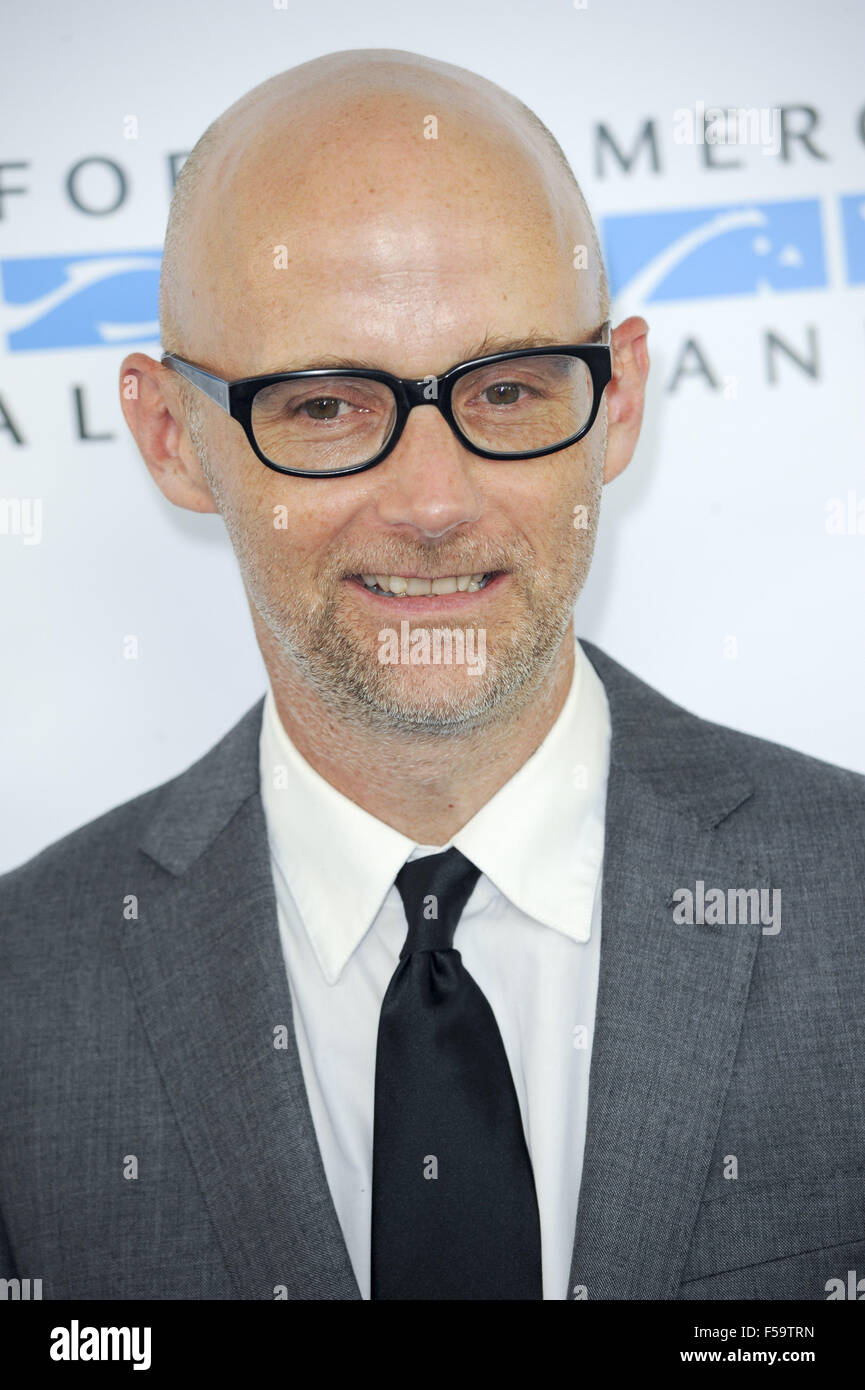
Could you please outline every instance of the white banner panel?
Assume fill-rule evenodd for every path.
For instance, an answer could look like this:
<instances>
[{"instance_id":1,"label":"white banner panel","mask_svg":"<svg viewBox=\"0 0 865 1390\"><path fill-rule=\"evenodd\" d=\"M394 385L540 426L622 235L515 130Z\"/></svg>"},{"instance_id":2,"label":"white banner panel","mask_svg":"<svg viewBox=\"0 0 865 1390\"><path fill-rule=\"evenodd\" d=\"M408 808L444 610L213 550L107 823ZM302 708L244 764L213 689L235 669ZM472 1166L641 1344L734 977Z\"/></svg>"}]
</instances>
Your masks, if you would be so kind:
<instances>
[{"instance_id":1,"label":"white banner panel","mask_svg":"<svg viewBox=\"0 0 865 1390\"><path fill-rule=\"evenodd\" d=\"M865 566L865 11L859 3L735 0L702 9L682 0L647 6L637 0L439 0L433 7L386 0L267 3L148 0L146 7L48 2L7 12L0 157L0 421L4 804L1 867L12 866L73 827L181 770L213 743L263 690L265 680L237 571L219 519L175 510L156 491L121 419L118 364L133 347L158 355L156 312L159 260L171 190L184 156L209 122L242 93L271 74L337 48L400 47L463 65L511 90L535 110L564 146L595 214L611 273L616 322L636 311L649 320L652 367L643 437L627 473L606 490L596 562L577 611L577 629L678 702L710 718L865 771L863 602Z\"/></svg>"}]
</instances>

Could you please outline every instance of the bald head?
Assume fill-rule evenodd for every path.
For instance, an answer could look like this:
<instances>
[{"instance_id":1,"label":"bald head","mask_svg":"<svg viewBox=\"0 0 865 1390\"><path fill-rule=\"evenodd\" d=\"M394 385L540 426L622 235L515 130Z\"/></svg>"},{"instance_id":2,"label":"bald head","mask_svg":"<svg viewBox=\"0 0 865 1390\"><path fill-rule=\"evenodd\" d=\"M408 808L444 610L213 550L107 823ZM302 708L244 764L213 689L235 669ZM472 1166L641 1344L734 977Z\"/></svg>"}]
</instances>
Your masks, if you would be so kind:
<instances>
[{"instance_id":1,"label":"bald head","mask_svg":"<svg viewBox=\"0 0 865 1390\"><path fill-rule=\"evenodd\" d=\"M491 233L508 238L517 248L516 266L527 276L557 259L570 282L582 275L579 298L587 306L585 323L574 323L573 334L605 320L609 313L607 286L595 228L564 154L546 127L522 102L484 78L452 65L397 50L361 50L331 54L276 75L246 94L207 129L182 167L170 210L160 286L160 327L163 347L231 376L302 365L294 349L301 299L328 294L335 312L366 317L374 334L376 293L410 342L420 314L447 327L459 304L448 307L448 295L461 296L459 267L448 264L449 250L471 261L493 247ZM576 246L587 248L587 269L573 269ZM426 360L418 371L442 370L450 363ZM281 334L284 361L272 358Z\"/></svg>"}]
</instances>

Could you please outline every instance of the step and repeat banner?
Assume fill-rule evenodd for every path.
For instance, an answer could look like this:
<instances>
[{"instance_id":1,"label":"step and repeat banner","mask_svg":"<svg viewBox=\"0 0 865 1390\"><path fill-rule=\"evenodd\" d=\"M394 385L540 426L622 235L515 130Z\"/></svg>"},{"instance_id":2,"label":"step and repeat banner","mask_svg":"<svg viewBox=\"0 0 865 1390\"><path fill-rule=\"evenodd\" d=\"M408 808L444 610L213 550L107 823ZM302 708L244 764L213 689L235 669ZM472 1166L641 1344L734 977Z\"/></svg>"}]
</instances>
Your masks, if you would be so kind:
<instances>
[{"instance_id":1,"label":"step and repeat banner","mask_svg":"<svg viewBox=\"0 0 865 1390\"><path fill-rule=\"evenodd\" d=\"M433 8L387 0L326 0L314 7L288 0L149 0L148 6L49 2L6 13L0 156L0 545L4 795L0 868L10 867L74 827L183 769L213 743L263 691L266 681L234 560L219 519L173 509L156 490L124 426L118 399L118 365L133 347L158 356L157 287L169 198L185 156L207 124L241 94L275 72L336 49L392 46L475 69L527 101L559 139L587 195L607 258L616 322L634 312L647 318L652 363L643 436L628 471L605 491L595 565L577 610L577 630L675 700L710 718L865 772L865 80L865 11L860 3L738 0L697 10L688 1L442 0Z\"/></svg>"}]
</instances>

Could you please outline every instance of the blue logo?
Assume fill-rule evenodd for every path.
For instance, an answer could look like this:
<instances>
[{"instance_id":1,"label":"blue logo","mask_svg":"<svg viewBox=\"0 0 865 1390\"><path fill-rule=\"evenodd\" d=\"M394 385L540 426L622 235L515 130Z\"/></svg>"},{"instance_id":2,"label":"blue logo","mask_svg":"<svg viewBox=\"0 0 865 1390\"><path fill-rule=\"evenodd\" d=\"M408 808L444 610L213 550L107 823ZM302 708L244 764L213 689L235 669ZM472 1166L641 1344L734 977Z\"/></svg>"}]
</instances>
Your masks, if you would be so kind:
<instances>
[{"instance_id":1,"label":"blue logo","mask_svg":"<svg viewBox=\"0 0 865 1390\"><path fill-rule=\"evenodd\" d=\"M157 305L161 252L124 251L106 253L7 259L0 261L3 302L0 306L0 328L10 351L120 344L158 339Z\"/></svg>"},{"instance_id":2,"label":"blue logo","mask_svg":"<svg viewBox=\"0 0 865 1390\"><path fill-rule=\"evenodd\" d=\"M848 281L852 284L865 284L865 193L843 196L840 200L842 223L846 248L847 270Z\"/></svg>"},{"instance_id":3,"label":"blue logo","mask_svg":"<svg viewBox=\"0 0 865 1390\"><path fill-rule=\"evenodd\" d=\"M607 216L601 223L612 292L615 296L624 290L646 303L820 288L828 284L818 199L783 202L739 204L692 209Z\"/></svg>"},{"instance_id":4,"label":"blue logo","mask_svg":"<svg viewBox=\"0 0 865 1390\"><path fill-rule=\"evenodd\" d=\"M612 295L624 292L646 303L785 292L826 287L828 282L819 199L773 202L610 215L601 224ZM0 259L0 332L9 352L158 341L158 286L162 252L133 250L85 254ZM839 204L846 251L847 283L865 285L865 193L840 196Z\"/></svg>"}]
</instances>

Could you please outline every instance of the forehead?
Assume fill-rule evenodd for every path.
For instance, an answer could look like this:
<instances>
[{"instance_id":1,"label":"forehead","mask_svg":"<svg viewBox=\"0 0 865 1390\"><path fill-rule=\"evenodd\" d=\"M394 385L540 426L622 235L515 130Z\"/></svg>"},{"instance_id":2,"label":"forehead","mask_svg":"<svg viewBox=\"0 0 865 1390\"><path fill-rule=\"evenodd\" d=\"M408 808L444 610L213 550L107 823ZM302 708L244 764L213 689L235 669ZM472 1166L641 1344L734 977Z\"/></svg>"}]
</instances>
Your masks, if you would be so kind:
<instances>
[{"instance_id":1,"label":"forehead","mask_svg":"<svg viewBox=\"0 0 865 1390\"><path fill-rule=\"evenodd\" d=\"M306 126L295 148L287 152L284 140L263 140L228 160L220 181L220 216L207 218L205 262L215 271L203 293L209 301L211 349L219 350L218 369L229 376L288 369L320 356L363 357L399 374L422 375L443 370L486 336L519 337L536 330L567 341L593 326L596 313L587 272L574 269L574 245L589 238L561 177L508 129L464 114L439 121L437 140L425 140L421 106L399 109L372 130L361 120Z\"/></svg>"}]
</instances>

